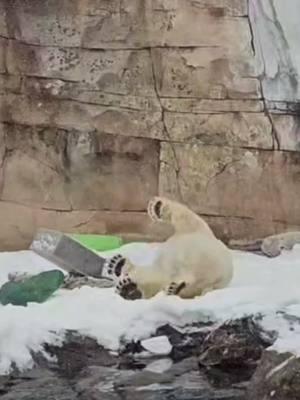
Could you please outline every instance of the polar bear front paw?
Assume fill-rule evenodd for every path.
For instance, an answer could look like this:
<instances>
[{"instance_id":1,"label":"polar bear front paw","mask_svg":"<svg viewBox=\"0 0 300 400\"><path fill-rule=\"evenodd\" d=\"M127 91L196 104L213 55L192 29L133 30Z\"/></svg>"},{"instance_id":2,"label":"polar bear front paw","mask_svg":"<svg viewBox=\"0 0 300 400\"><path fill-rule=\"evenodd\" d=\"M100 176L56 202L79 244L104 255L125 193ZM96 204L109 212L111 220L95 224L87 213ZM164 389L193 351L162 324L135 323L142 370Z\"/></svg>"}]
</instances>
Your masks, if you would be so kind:
<instances>
[{"instance_id":1,"label":"polar bear front paw","mask_svg":"<svg viewBox=\"0 0 300 400\"><path fill-rule=\"evenodd\" d=\"M118 254L105 261L103 274L112 279L115 279L120 277L122 273L122 270L126 262L126 259L120 254Z\"/></svg>"},{"instance_id":2,"label":"polar bear front paw","mask_svg":"<svg viewBox=\"0 0 300 400\"><path fill-rule=\"evenodd\" d=\"M168 287L167 287L165 291L167 295L178 295L182 289L186 287L186 283L183 281L179 283L173 282L172 281Z\"/></svg>"},{"instance_id":3,"label":"polar bear front paw","mask_svg":"<svg viewBox=\"0 0 300 400\"><path fill-rule=\"evenodd\" d=\"M164 221L166 222L170 222L171 218L171 211L167 202L163 198L159 197L155 197L149 201L147 210L150 217L153 221L158 222Z\"/></svg>"},{"instance_id":4,"label":"polar bear front paw","mask_svg":"<svg viewBox=\"0 0 300 400\"><path fill-rule=\"evenodd\" d=\"M122 297L127 300L134 300L142 298L142 293L135 282L128 276L124 276L123 278L120 278L116 286L116 292Z\"/></svg>"}]
</instances>

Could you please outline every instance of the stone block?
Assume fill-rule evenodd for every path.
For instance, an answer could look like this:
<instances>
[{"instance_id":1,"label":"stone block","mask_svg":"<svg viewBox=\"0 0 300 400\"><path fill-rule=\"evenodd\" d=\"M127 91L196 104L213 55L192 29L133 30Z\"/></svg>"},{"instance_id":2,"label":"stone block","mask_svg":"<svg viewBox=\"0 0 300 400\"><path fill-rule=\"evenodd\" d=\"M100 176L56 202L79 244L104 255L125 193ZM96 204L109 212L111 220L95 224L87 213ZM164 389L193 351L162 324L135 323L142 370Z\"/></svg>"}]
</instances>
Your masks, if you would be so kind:
<instances>
[{"instance_id":1,"label":"stone block","mask_svg":"<svg viewBox=\"0 0 300 400\"><path fill-rule=\"evenodd\" d=\"M1 74L0 77L0 94L4 94L7 95L7 93L11 92L16 93L20 92L21 88L21 76L16 76L5 74ZM0 109L4 106L5 102L5 98L2 97L0 101Z\"/></svg>"},{"instance_id":2,"label":"stone block","mask_svg":"<svg viewBox=\"0 0 300 400\"><path fill-rule=\"evenodd\" d=\"M207 3L205 7L197 2L190 0L183 2L174 1L156 2L146 1L142 3L138 0L128 0L123 3L121 8L115 12L107 13L103 19L101 27L94 21L89 21L89 27L85 31L83 42L86 46L97 48L102 47L106 48L121 47L141 47L145 46L155 47L160 46L174 47L223 46L233 52L251 52L250 41L250 31L247 22L244 18L223 18L225 13L224 8L211 6ZM239 41L233 40L237 37L241 38ZM162 8L159 3L163 4Z\"/></svg>"},{"instance_id":3,"label":"stone block","mask_svg":"<svg viewBox=\"0 0 300 400\"><path fill-rule=\"evenodd\" d=\"M13 2L13 7L8 8L8 19L15 23L13 18L14 13L18 13L18 29L14 29L14 38L24 42L46 46L80 47L101 49L124 48L140 48L160 46L178 47L203 46L223 46L233 52L251 52L251 37L248 22L244 17L246 12L245 0L228 1L230 0L199 1L187 0L183 2L175 0L171 1L127 0L120 2L116 0L111 1L77 0L72 2L55 0L45 4L36 0L24 3L18 0Z\"/></svg>"},{"instance_id":4,"label":"stone block","mask_svg":"<svg viewBox=\"0 0 300 400\"><path fill-rule=\"evenodd\" d=\"M149 50L138 50L92 51L80 48L70 48L30 46L16 41L10 41L7 52L7 68L9 73L22 75L53 78L73 82L83 82L89 84L95 90L116 94L124 95L155 96L151 58Z\"/></svg>"},{"instance_id":5,"label":"stone block","mask_svg":"<svg viewBox=\"0 0 300 400\"><path fill-rule=\"evenodd\" d=\"M271 149L273 144L272 127L268 117L261 113L240 113L196 114L165 112L164 118L169 140L176 142L186 142L224 146L245 147Z\"/></svg>"},{"instance_id":6,"label":"stone block","mask_svg":"<svg viewBox=\"0 0 300 400\"><path fill-rule=\"evenodd\" d=\"M29 77L23 77L22 94L29 96L68 100L74 100L85 103L111 107L131 111L145 111L154 119L157 112L161 115L161 107L157 96L144 97L137 95L124 95L121 93L112 93L104 91L100 89L95 90L92 84L84 82L69 82L58 79Z\"/></svg>"},{"instance_id":7,"label":"stone block","mask_svg":"<svg viewBox=\"0 0 300 400\"><path fill-rule=\"evenodd\" d=\"M0 218L1 222L0 239L0 251L10 251L23 249L27 249L31 241L34 234L34 210L20 204L0 201Z\"/></svg>"},{"instance_id":8,"label":"stone block","mask_svg":"<svg viewBox=\"0 0 300 400\"><path fill-rule=\"evenodd\" d=\"M182 49L166 48L152 49L153 59L158 85L158 91L160 96L165 97L184 98L189 97L193 98L216 99L258 99L261 97L259 81L253 69L253 57L250 53L248 58L244 55L233 55L229 53L223 47L212 47Z\"/></svg>"},{"instance_id":9,"label":"stone block","mask_svg":"<svg viewBox=\"0 0 300 400\"><path fill-rule=\"evenodd\" d=\"M0 242L0 251L9 250L13 250L28 249L37 230L41 228L44 228L71 233L110 234L117 234L128 240L145 240L156 241L163 240L173 232L167 226L158 224L153 224L145 212L136 212L132 211L128 212L108 211L91 211L85 210L61 211L46 209L30 206L25 206L12 202L8 202L0 201L0 217L1 221Z\"/></svg>"},{"instance_id":10,"label":"stone block","mask_svg":"<svg viewBox=\"0 0 300 400\"><path fill-rule=\"evenodd\" d=\"M0 198L3 189L4 177L4 170L5 156L6 150L5 141L4 137L5 138L4 128L3 124L0 124Z\"/></svg>"},{"instance_id":11,"label":"stone block","mask_svg":"<svg viewBox=\"0 0 300 400\"><path fill-rule=\"evenodd\" d=\"M272 114L272 119L274 126L274 130L275 130L280 150L296 151L300 151L300 117L297 115L280 115Z\"/></svg>"},{"instance_id":12,"label":"stone block","mask_svg":"<svg viewBox=\"0 0 300 400\"><path fill-rule=\"evenodd\" d=\"M300 173L300 154L295 152L280 152L246 149L222 146L206 146L194 144L174 144L166 143L162 145L160 180L160 194L182 200L198 213L219 216L256 218L260 220L266 220L299 224L300 220L300 206L297 200L300 195L299 177Z\"/></svg>"},{"instance_id":13,"label":"stone block","mask_svg":"<svg viewBox=\"0 0 300 400\"><path fill-rule=\"evenodd\" d=\"M50 207L60 210L70 210L71 206L65 194L65 184L66 180L64 159L63 153L65 145L65 139L62 132L48 128L42 128L38 129L27 127L12 125L4 125L7 154L4 167L4 180L1 200L12 201L16 201L21 204L45 207Z\"/></svg>"},{"instance_id":14,"label":"stone block","mask_svg":"<svg viewBox=\"0 0 300 400\"><path fill-rule=\"evenodd\" d=\"M191 6L201 9L206 9L210 10L211 14L217 16L221 17L225 16L238 17L242 17L247 16L247 0L198 0L196 1L190 1ZM165 0L153 0L153 8L157 10L165 11L169 10L171 11L175 11L179 10L182 5L181 1ZM186 3L188 4L188 0Z\"/></svg>"},{"instance_id":15,"label":"stone block","mask_svg":"<svg viewBox=\"0 0 300 400\"><path fill-rule=\"evenodd\" d=\"M299 83L300 67L299 47L300 27L298 22L298 18L300 10L300 3L296 0L292 0L287 3L280 1L267 0L263 1L249 0L249 17L252 28L254 49L257 49L257 62L260 67L262 78L262 85L265 99L272 101L282 101L298 103L300 99L300 87Z\"/></svg>"},{"instance_id":16,"label":"stone block","mask_svg":"<svg viewBox=\"0 0 300 400\"><path fill-rule=\"evenodd\" d=\"M0 38L0 73L5 73L6 71L6 54L7 40L5 39ZM1 24L1 19L0 21L0 26Z\"/></svg>"},{"instance_id":17,"label":"stone block","mask_svg":"<svg viewBox=\"0 0 300 400\"><path fill-rule=\"evenodd\" d=\"M84 209L89 210L145 210L148 199L157 193L158 182L159 142L147 139L127 138L120 136L108 135L93 131L81 132L74 131L70 132L51 128L38 128L13 125L6 125L6 144L9 151L5 164L2 200L13 201L42 208L47 208L58 210ZM135 193L134 198L129 194Z\"/></svg>"},{"instance_id":18,"label":"stone block","mask_svg":"<svg viewBox=\"0 0 300 400\"><path fill-rule=\"evenodd\" d=\"M20 95L9 94L5 96L0 96L0 105L2 101L3 106L0 112L0 121L11 123L14 122L18 124L49 126L69 130L76 130L84 132L94 130L108 134L137 137L159 138L163 138L163 129L161 111L153 111L151 114L146 111L133 110L124 108L100 106L95 104L91 104L68 100L59 100L54 97L50 99L45 96L44 97Z\"/></svg>"},{"instance_id":19,"label":"stone block","mask_svg":"<svg viewBox=\"0 0 300 400\"><path fill-rule=\"evenodd\" d=\"M214 113L247 112L251 112L258 113L264 111L264 105L262 101L258 100L227 100L206 99L184 98L162 98L161 101L162 106L165 111L186 113L205 114L210 113Z\"/></svg>"},{"instance_id":20,"label":"stone block","mask_svg":"<svg viewBox=\"0 0 300 400\"><path fill-rule=\"evenodd\" d=\"M5 2L0 2L0 36L3 37L7 37L9 36L8 32L7 19L6 7L7 9Z\"/></svg>"},{"instance_id":21,"label":"stone block","mask_svg":"<svg viewBox=\"0 0 300 400\"><path fill-rule=\"evenodd\" d=\"M300 221L296 222L284 221L277 221L270 219L268 215L263 215L259 218L253 217L236 217L232 216L210 215L206 214L202 216L212 229L216 236L233 248L236 241L241 244L241 237L245 244L250 242L248 241L255 241L260 238L264 238L270 235L291 231L300 231Z\"/></svg>"}]
</instances>

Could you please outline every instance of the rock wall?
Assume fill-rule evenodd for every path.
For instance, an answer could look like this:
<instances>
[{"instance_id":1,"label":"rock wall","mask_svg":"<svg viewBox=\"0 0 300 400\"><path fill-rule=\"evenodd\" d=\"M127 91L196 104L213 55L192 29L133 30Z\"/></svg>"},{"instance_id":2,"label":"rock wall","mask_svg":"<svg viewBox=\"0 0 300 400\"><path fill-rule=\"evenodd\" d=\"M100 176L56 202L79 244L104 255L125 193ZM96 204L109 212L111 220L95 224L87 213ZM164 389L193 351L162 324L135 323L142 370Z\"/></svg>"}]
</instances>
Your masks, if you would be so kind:
<instances>
[{"instance_id":1,"label":"rock wall","mask_svg":"<svg viewBox=\"0 0 300 400\"><path fill-rule=\"evenodd\" d=\"M300 3L296 0L188 0L0 0L0 249L27 248L36 228L42 226L66 231L134 233L153 238L160 234L148 221L145 211L148 198L159 193L184 202L206 218L221 238L253 238L300 227L300 168L299 79L300 65L299 22Z\"/></svg>"}]
</instances>

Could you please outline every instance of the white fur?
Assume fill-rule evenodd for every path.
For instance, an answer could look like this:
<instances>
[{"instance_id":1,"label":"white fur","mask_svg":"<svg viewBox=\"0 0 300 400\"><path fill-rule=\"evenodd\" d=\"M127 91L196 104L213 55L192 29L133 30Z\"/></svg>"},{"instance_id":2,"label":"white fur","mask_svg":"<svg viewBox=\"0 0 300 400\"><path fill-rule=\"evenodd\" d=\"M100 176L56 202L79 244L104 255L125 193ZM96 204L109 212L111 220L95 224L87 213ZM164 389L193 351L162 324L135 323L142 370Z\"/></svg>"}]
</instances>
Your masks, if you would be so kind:
<instances>
[{"instance_id":1,"label":"white fur","mask_svg":"<svg viewBox=\"0 0 300 400\"><path fill-rule=\"evenodd\" d=\"M161 247L161 251L155 262L151 267L147 268L136 267L127 260L124 269L124 273L127 273L132 280L135 281L143 293L144 298L148 298L163 290L167 289L171 282L178 284L185 282L186 286L179 292L179 296L185 298L190 298L207 293L209 291L226 286L231 280L233 273L233 265L230 251L221 241L217 239L205 221L185 206L176 202L160 197L155 197L149 204L148 211L151 218L157 221L169 222L173 226L175 233ZM161 202L160 215L157 215L155 207L157 202Z\"/></svg>"}]
</instances>

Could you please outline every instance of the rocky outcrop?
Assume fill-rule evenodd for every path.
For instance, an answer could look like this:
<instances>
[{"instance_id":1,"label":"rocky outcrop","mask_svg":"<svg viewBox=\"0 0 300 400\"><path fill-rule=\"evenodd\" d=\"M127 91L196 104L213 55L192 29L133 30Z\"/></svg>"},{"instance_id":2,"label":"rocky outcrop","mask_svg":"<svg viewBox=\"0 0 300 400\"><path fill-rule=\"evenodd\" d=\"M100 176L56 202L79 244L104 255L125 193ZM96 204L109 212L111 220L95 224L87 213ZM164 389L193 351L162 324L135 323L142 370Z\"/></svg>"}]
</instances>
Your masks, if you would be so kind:
<instances>
[{"instance_id":1,"label":"rocky outcrop","mask_svg":"<svg viewBox=\"0 0 300 400\"><path fill-rule=\"evenodd\" d=\"M249 317L216 325L195 324L180 328L168 325L161 326L153 337L136 342L124 343L122 350L112 353L102 347L93 338L83 337L73 331L67 331L64 340L60 345L45 345L42 353L34 353L34 369L22 372L14 370L10 375L0 377L0 392L2 400L26 400L54 399L59 400L138 399L171 398L175 400L185 399L246 400L298 400L300 391L299 357L290 353L281 353L266 348L276 340L274 334L264 331L259 324L260 317Z\"/></svg>"},{"instance_id":2,"label":"rocky outcrop","mask_svg":"<svg viewBox=\"0 0 300 400\"><path fill-rule=\"evenodd\" d=\"M298 82L300 68L297 17L300 8L297 0L291 0L284 6L278 0L199 0L195 1L143 0L82 0L41 2L37 0L0 0L0 214L1 220L0 249L27 248L36 229L41 226L69 231L127 234L137 232L142 236L156 239L163 234L149 223L145 212L148 199L155 194L162 194L183 201L206 218L222 239L252 239L300 227L299 211L299 97Z\"/></svg>"},{"instance_id":3,"label":"rocky outcrop","mask_svg":"<svg viewBox=\"0 0 300 400\"><path fill-rule=\"evenodd\" d=\"M299 359L296 355L288 353L278 353L275 351L265 351L258 367L249 385L247 393L247 400L258 400L262 399L267 400L298 400L300 397L300 387L299 370L300 364Z\"/></svg>"},{"instance_id":4,"label":"rocky outcrop","mask_svg":"<svg viewBox=\"0 0 300 400\"><path fill-rule=\"evenodd\" d=\"M239 400L244 399L248 382L253 373L254 360L261 355L262 349L261 343L250 333L246 319L217 329L213 333L215 338L211 338L211 326L200 326L187 327L186 332L167 325L160 327L154 337L138 342L128 343L119 354L111 354L93 339L81 336L72 331L68 331L62 346L46 345L45 349L50 357L45 357L45 354L35 354L35 366L32 370L21 373L16 371L7 376L0 377L0 392L4 400L22 400L28 397L33 400L41 398L63 400L107 399L140 398L147 399L171 397L178 400L183 398L200 399ZM169 345L172 350L170 354L151 353L146 348L151 348L150 342L159 338ZM222 368L222 359L230 365L231 360L239 374ZM219 352L219 357L215 356L214 344L218 345L216 338L223 339L222 348ZM165 346L160 346L160 350L165 350ZM235 379L229 379L234 373Z\"/></svg>"}]
</instances>

